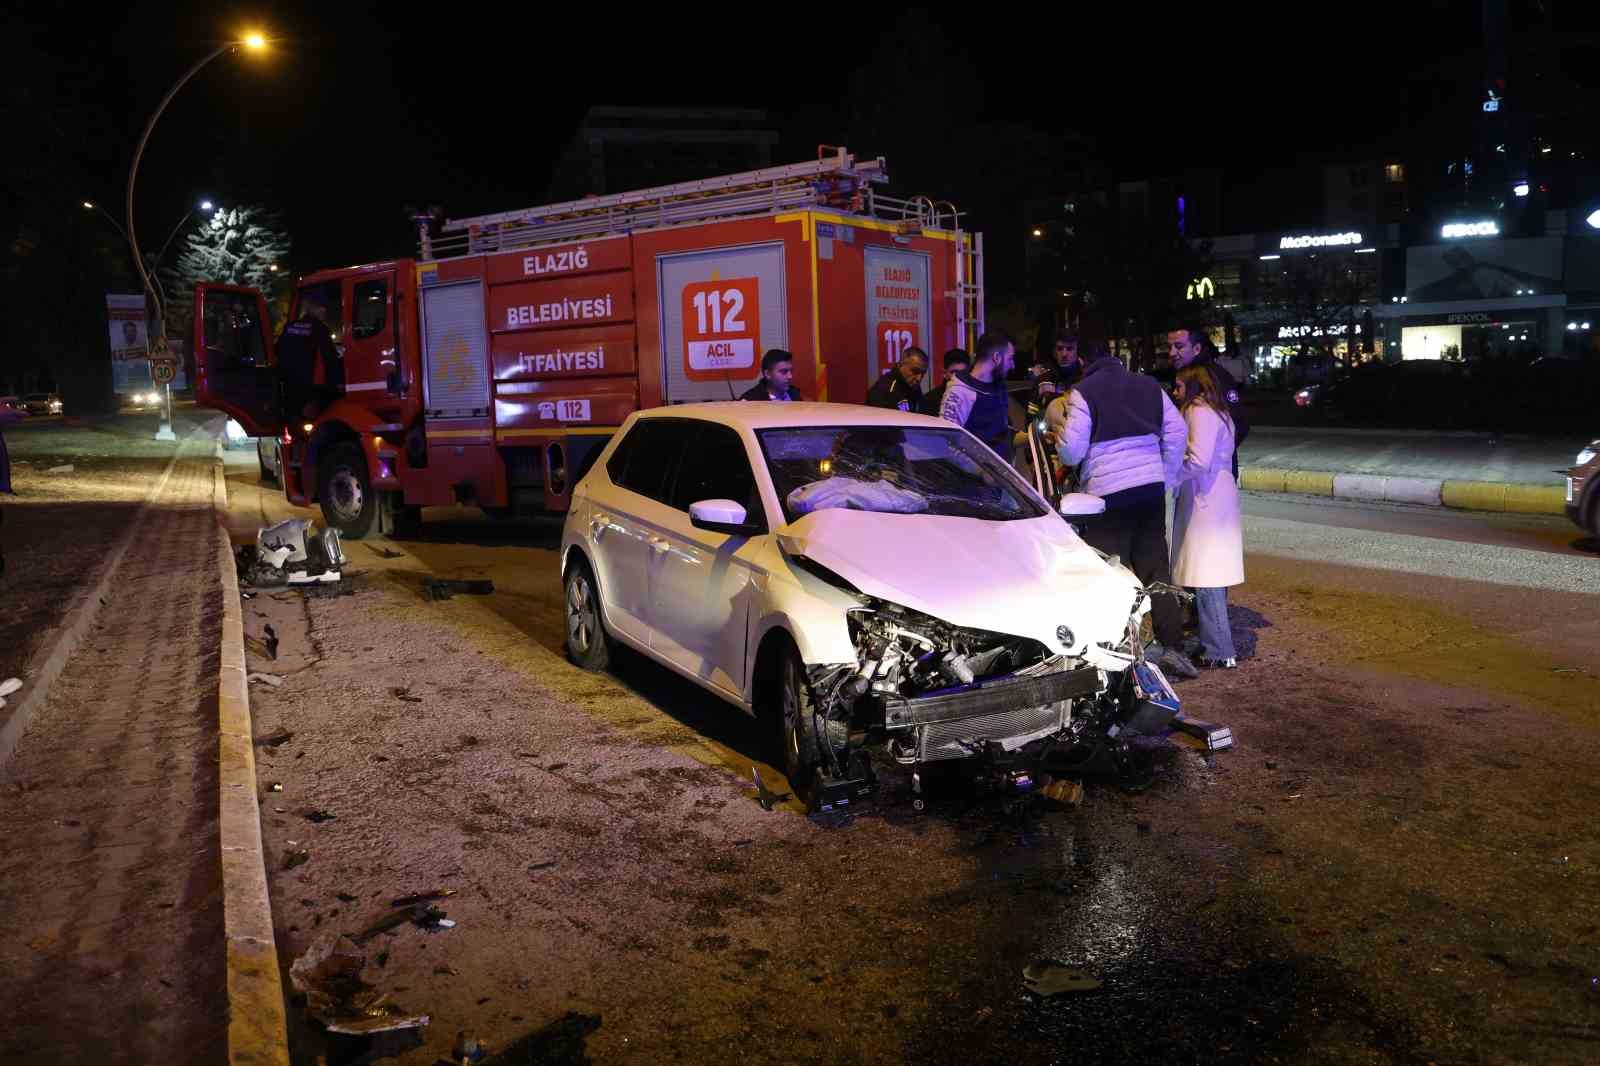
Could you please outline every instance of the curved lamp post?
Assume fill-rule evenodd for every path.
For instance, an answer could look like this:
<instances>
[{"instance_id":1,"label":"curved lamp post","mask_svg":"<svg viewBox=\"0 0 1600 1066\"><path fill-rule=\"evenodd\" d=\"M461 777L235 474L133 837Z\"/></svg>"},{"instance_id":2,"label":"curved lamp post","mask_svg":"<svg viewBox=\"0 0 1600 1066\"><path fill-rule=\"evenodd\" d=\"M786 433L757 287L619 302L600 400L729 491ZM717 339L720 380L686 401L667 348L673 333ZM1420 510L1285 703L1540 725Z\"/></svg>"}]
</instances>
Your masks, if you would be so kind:
<instances>
[{"instance_id":1,"label":"curved lamp post","mask_svg":"<svg viewBox=\"0 0 1600 1066\"><path fill-rule=\"evenodd\" d=\"M157 311L155 319L157 335L153 343L152 356L164 358L168 350L165 326L165 311L159 293L146 270L139 248L134 223L134 192L138 167L154 126L172 99L201 69L226 52L242 48L258 52L266 49L268 42L264 34L253 32L239 40L227 42L215 49L197 62L172 86L148 120L137 146L130 168L126 192L126 234L133 253L133 258L146 290L155 302ZM171 385L166 388L166 402L162 423L156 435L158 440L172 440L176 437L171 427Z\"/></svg>"}]
</instances>

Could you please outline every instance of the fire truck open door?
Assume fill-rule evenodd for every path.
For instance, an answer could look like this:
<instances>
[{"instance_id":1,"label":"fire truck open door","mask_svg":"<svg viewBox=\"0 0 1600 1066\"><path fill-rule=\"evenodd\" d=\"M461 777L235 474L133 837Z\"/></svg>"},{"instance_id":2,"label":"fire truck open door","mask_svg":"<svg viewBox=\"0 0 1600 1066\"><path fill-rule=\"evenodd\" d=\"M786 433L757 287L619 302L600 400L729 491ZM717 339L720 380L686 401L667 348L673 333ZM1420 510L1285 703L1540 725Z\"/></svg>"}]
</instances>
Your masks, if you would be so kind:
<instances>
[{"instance_id":1,"label":"fire truck open door","mask_svg":"<svg viewBox=\"0 0 1600 1066\"><path fill-rule=\"evenodd\" d=\"M276 436L284 426L266 302L258 290L230 285L199 283L195 291L193 348L196 364L196 399L200 405L221 409L241 425L249 436Z\"/></svg>"}]
</instances>

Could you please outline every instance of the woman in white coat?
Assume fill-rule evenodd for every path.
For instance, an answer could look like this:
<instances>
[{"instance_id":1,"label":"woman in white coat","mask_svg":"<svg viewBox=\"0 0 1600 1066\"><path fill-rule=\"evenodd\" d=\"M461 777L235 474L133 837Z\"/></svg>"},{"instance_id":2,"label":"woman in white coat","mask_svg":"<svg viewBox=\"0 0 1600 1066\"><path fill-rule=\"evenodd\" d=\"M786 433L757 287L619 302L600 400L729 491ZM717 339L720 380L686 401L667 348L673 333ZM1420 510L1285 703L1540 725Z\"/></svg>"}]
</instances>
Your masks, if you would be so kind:
<instances>
[{"instance_id":1,"label":"woman in white coat","mask_svg":"<svg viewBox=\"0 0 1600 1066\"><path fill-rule=\"evenodd\" d=\"M1173 519L1172 574L1174 583L1192 589L1196 596L1199 622L1201 666L1234 669L1236 656L1227 616L1227 587L1243 583L1242 527L1238 489L1231 470L1236 439L1227 404L1208 369L1196 366L1180 371L1175 389L1188 432L1186 453L1178 478L1178 495Z\"/></svg>"}]
</instances>

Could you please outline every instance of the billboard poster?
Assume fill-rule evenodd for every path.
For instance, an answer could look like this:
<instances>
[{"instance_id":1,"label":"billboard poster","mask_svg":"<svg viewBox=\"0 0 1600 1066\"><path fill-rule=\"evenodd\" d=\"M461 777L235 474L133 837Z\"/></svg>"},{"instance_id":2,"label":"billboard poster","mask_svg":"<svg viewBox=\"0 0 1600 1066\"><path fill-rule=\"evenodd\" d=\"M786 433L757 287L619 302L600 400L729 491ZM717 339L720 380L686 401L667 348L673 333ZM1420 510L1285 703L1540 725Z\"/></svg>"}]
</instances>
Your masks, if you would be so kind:
<instances>
[{"instance_id":1,"label":"billboard poster","mask_svg":"<svg viewBox=\"0 0 1600 1066\"><path fill-rule=\"evenodd\" d=\"M1412 303L1463 300L1479 300L1559 292L1562 273L1562 251L1560 238L1494 239L1468 239L1442 244L1410 247L1406 255L1406 294Z\"/></svg>"},{"instance_id":2,"label":"billboard poster","mask_svg":"<svg viewBox=\"0 0 1600 1066\"><path fill-rule=\"evenodd\" d=\"M149 358L145 299L143 295L111 294L107 293L106 300L109 329L109 344L112 360L117 361Z\"/></svg>"}]
</instances>

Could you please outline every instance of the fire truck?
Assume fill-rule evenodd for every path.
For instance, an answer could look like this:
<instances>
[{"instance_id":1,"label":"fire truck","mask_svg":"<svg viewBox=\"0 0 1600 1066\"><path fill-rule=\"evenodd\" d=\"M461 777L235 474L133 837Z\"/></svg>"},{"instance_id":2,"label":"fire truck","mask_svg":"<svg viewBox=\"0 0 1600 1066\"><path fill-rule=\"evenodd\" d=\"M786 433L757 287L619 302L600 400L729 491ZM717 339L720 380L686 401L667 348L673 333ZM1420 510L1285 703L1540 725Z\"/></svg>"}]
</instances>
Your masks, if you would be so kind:
<instances>
[{"instance_id":1,"label":"fire truck","mask_svg":"<svg viewBox=\"0 0 1600 1066\"><path fill-rule=\"evenodd\" d=\"M316 272L297 279L288 316L298 318L304 300L319 302L343 359L343 392L309 421L284 408L266 302L257 290L219 284L197 285L194 322L198 401L227 413L255 437L278 437L283 491L296 506L320 505L326 523L356 538L418 518L423 507L468 504L497 516L565 512L572 489L612 433L637 408L735 398L759 380L763 352L778 347L794 354L795 384L806 399L853 403L912 345L930 353L935 384L941 354L954 346L971 350L983 328L983 242L949 201L886 196L886 162L825 147L817 161L440 223L419 218L417 257Z\"/></svg>"}]
</instances>

